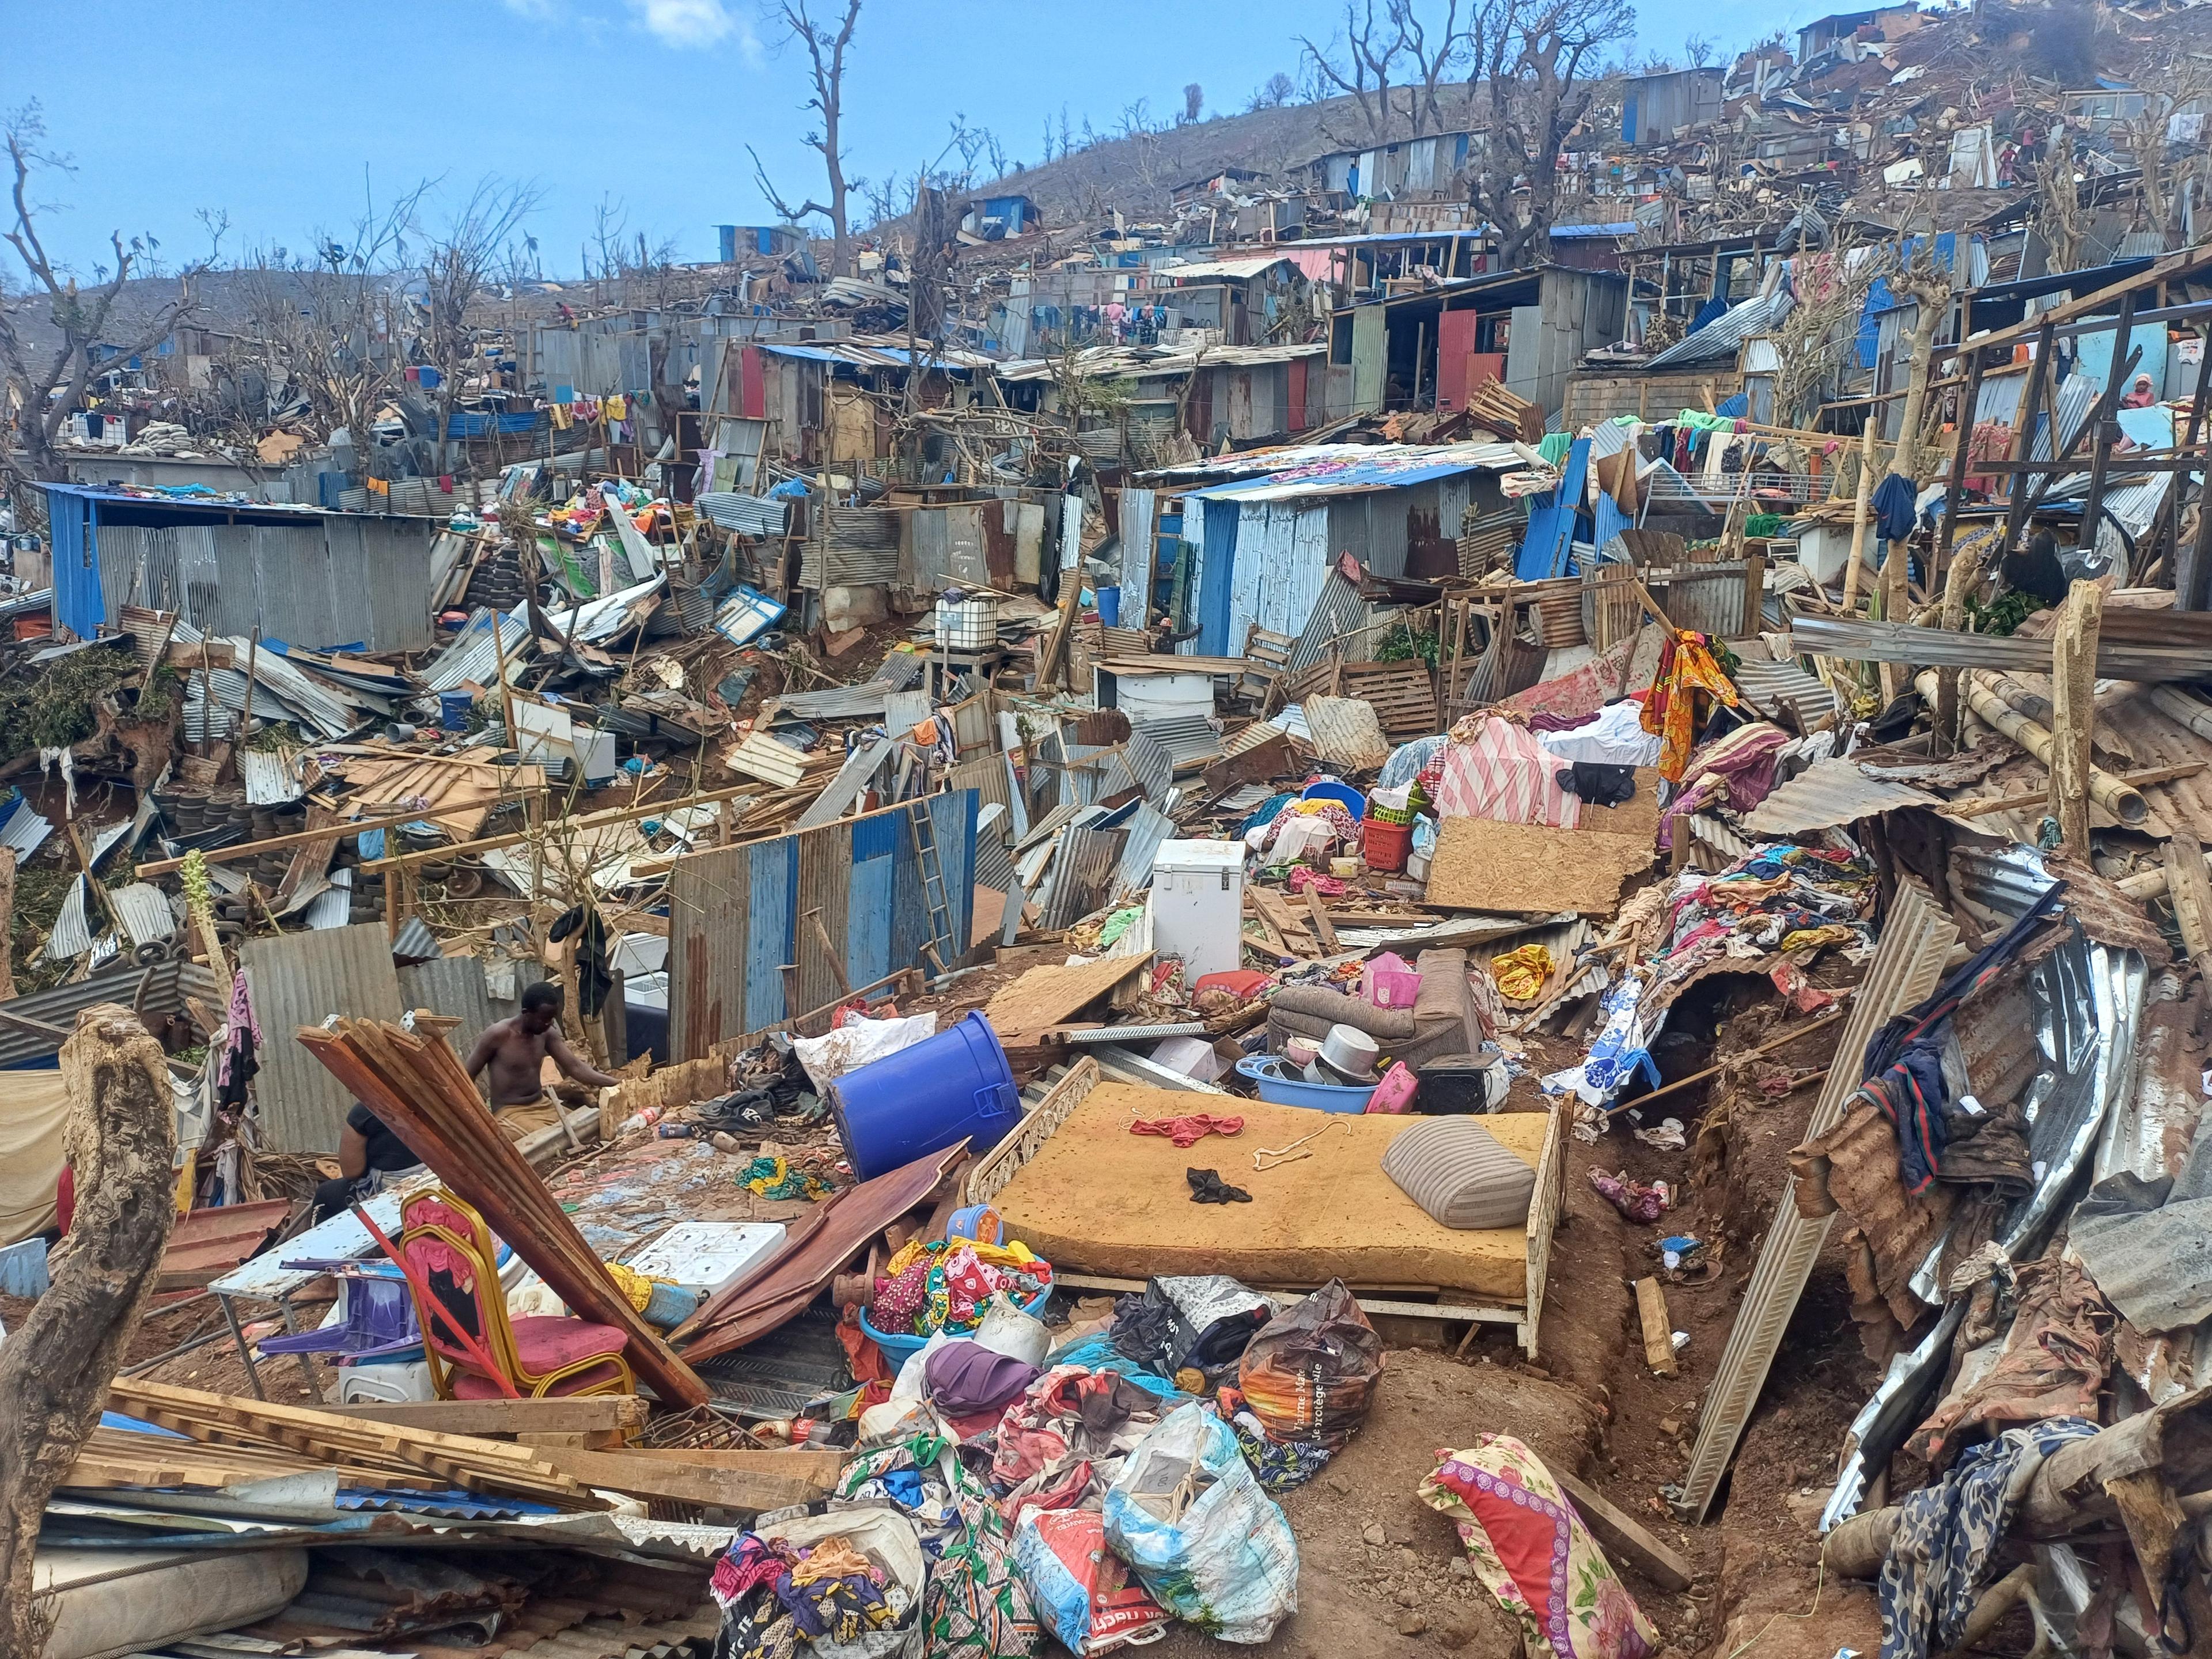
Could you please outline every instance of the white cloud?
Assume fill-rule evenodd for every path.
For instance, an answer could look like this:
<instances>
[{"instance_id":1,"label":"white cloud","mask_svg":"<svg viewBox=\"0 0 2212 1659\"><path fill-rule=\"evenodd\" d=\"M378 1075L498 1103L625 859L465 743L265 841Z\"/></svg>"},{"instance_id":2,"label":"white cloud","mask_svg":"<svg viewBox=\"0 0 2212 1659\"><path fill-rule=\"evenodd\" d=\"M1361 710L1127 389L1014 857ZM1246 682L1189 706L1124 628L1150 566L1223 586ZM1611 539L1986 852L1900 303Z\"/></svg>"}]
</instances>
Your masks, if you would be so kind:
<instances>
[{"instance_id":1,"label":"white cloud","mask_svg":"<svg viewBox=\"0 0 2212 1659\"><path fill-rule=\"evenodd\" d=\"M750 60L759 51L759 44L750 27L732 12L723 0L627 0L629 6L647 30L665 45L681 48L708 48L736 35L740 50Z\"/></svg>"}]
</instances>

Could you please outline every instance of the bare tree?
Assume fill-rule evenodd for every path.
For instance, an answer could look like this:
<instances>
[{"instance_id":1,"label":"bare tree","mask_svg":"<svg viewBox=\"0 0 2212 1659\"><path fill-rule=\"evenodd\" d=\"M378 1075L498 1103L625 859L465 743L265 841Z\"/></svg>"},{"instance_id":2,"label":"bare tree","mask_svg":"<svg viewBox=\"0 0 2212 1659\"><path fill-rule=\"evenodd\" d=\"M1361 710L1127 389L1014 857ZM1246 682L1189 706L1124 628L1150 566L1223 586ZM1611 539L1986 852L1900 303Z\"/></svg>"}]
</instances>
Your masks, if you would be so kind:
<instances>
[{"instance_id":1,"label":"bare tree","mask_svg":"<svg viewBox=\"0 0 2212 1659\"><path fill-rule=\"evenodd\" d=\"M808 0L783 0L777 13L788 40L801 45L809 56L813 93L802 106L817 112L820 123L805 136L805 143L822 155L826 170L828 204L808 198L803 204L792 206L769 180L757 152L747 146L755 165L755 180L779 216L793 223L816 215L829 218L833 237L832 275L848 276L853 265L848 209L848 187L842 149L842 96L846 61L861 8L861 0L848 0L842 24L834 31L813 20Z\"/></svg>"},{"instance_id":2,"label":"bare tree","mask_svg":"<svg viewBox=\"0 0 2212 1659\"><path fill-rule=\"evenodd\" d=\"M1710 66L1715 62L1717 55L1717 49L1711 39L1692 33L1683 43L1684 67L1691 69L1699 69Z\"/></svg>"},{"instance_id":3,"label":"bare tree","mask_svg":"<svg viewBox=\"0 0 2212 1659\"><path fill-rule=\"evenodd\" d=\"M1470 21L1471 94L1487 100L1488 118L1480 163L1472 172L1473 202L1498 228L1501 261L1507 267L1528 266L1547 260L1559 196L1559 164L1565 141L1589 106L1607 52L1632 38L1635 15L1630 0L1485 0Z\"/></svg>"},{"instance_id":4,"label":"bare tree","mask_svg":"<svg viewBox=\"0 0 2212 1659\"><path fill-rule=\"evenodd\" d=\"M204 213L212 244L207 255L175 272L176 289L148 311L135 308L118 315L118 304L133 278L161 275L155 238L111 233L113 264L94 267L95 283L88 288L46 248L38 220L51 206L32 200L34 173L73 172L70 160L44 149L46 131L39 107L34 102L12 112L6 120L3 145L12 169L10 228L1 233L23 267L28 294L19 302L0 280L0 372L12 402L13 444L0 445L0 470L16 481L63 482L67 470L55 452L58 437L69 415L79 408L102 365L151 351L197 309L196 283L212 266L227 221ZM41 301L58 339L49 351L25 337L14 307L21 302L26 319Z\"/></svg>"},{"instance_id":5,"label":"bare tree","mask_svg":"<svg viewBox=\"0 0 2212 1659\"><path fill-rule=\"evenodd\" d=\"M438 234L424 240L419 270L423 314L419 342L422 353L436 370L437 449L441 471L447 468L453 411L465 372L477 353L477 334L469 319L470 307L490 285L520 228L543 198L537 185L486 176Z\"/></svg>"},{"instance_id":6,"label":"bare tree","mask_svg":"<svg viewBox=\"0 0 2212 1659\"><path fill-rule=\"evenodd\" d=\"M1184 124L1196 123L1200 119L1204 104L1204 94L1201 83L1194 82L1186 84L1183 89L1184 106L1182 119Z\"/></svg>"},{"instance_id":7,"label":"bare tree","mask_svg":"<svg viewBox=\"0 0 2212 1659\"><path fill-rule=\"evenodd\" d=\"M240 266L240 289L246 313L246 333L231 355L230 369L258 374L273 395L280 385L289 400L306 403L310 422L323 433L344 427L359 442L398 379L405 308L398 278L422 198L432 185L424 179L378 207L372 196L350 225L316 234L313 258L290 256L283 247L254 251Z\"/></svg>"},{"instance_id":8,"label":"bare tree","mask_svg":"<svg viewBox=\"0 0 2212 1659\"><path fill-rule=\"evenodd\" d=\"M1406 45L1394 0L1387 0L1379 17L1375 0L1346 0L1340 37L1341 48L1334 40L1326 50L1308 36L1298 37L1308 70L1323 96L1330 95L1328 88L1353 98L1368 141L1378 144L1389 142L1395 124L1394 87Z\"/></svg>"},{"instance_id":9,"label":"bare tree","mask_svg":"<svg viewBox=\"0 0 2212 1659\"><path fill-rule=\"evenodd\" d=\"M1296 99L1297 89L1295 81L1286 73L1277 71L1255 91L1248 103L1246 112L1285 106Z\"/></svg>"},{"instance_id":10,"label":"bare tree","mask_svg":"<svg viewBox=\"0 0 2212 1659\"><path fill-rule=\"evenodd\" d=\"M1413 104L1409 112L1413 137L1443 130L1445 124L1438 101L1438 85L1462 62L1469 44L1459 23L1460 0L1448 0L1443 17L1431 42L1418 0L1389 0L1389 13L1412 74L1408 85Z\"/></svg>"}]
</instances>

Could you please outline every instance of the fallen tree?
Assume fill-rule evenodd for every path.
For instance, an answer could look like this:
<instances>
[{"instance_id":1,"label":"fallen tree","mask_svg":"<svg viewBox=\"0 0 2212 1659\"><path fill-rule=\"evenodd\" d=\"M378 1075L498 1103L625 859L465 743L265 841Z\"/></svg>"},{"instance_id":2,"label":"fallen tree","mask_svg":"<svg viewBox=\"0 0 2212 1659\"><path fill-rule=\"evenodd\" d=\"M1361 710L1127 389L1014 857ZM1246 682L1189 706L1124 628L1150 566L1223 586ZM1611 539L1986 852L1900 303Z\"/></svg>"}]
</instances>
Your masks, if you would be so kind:
<instances>
[{"instance_id":1,"label":"fallen tree","mask_svg":"<svg viewBox=\"0 0 2212 1659\"><path fill-rule=\"evenodd\" d=\"M82 1011L59 1056L70 1109L64 1149L75 1178L76 1206L71 1231L55 1253L50 1285L23 1324L0 1344L0 1659L40 1659L51 1617L33 1595L33 1555L46 1499L66 1475L106 1403L107 1391L155 1281L173 1223L173 1116L162 1050L136 1017L118 1005L101 1004Z\"/></svg>"}]
</instances>

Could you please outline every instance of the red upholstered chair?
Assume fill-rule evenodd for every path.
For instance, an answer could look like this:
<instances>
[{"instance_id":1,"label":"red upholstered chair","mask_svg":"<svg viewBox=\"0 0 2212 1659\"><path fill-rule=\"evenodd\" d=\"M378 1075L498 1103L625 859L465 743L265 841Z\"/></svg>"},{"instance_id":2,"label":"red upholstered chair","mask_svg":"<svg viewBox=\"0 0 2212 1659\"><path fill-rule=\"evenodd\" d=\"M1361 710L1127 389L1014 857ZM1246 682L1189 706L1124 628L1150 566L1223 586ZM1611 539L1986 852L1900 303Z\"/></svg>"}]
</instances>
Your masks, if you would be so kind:
<instances>
[{"instance_id":1,"label":"red upholstered chair","mask_svg":"<svg viewBox=\"0 0 2212 1659\"><path fill-rule=\"evenodd\" d=\"M504 1397L504 1392L454 1333L464 1332L505 1370L517 1395L526 1397L636 1393L635 1381L623 1353L628 1338L621 1329L572 1317L536 1316L510 1320L495 1267L496 1253L483 1218L467 1204L441 1187L416 1194L403 1206L399 1247L416 1279L428 1291L430 1303L416 1292L416 1310L434 1386L441 1399L473 1400Z\"/></svg>"}]
</instances>

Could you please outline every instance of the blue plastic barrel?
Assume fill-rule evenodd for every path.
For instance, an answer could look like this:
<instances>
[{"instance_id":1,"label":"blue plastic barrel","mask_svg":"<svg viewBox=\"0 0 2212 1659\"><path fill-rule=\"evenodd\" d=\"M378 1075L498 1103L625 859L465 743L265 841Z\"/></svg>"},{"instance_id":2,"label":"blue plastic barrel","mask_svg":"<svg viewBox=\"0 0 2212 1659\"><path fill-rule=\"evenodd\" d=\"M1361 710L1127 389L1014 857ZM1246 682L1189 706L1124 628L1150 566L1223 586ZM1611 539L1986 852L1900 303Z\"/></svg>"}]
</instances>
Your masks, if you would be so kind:
<instances>
[{"instance_id":1,"label":"blue plastic barrel","mask_svg":"<svg viewBox=\"0 0 2212 1659\"><path fill-rule=\"evenodd\" d=\"M830 1085L830 1101L854 1171L862 1180L872 1179L968 1139L978 1155L998 1144L1020 1121L1018 1091L997 1034L979 1012L971 1012L961 1021L929 1038L850 1072Z\"/></svg>"},{"instance_id":2,"label":"blue plastic barrel","mask_svg":"<svg viewBox=\"0 0 2212 1659\"><path fill-rule=\"evenodd\" d=\"M1116 627L1120 625L1121 589L1117 585L1097 587L1094 592L1098 616L1102 625L1107 627Z\"/></svg>"},{"instance_id":3,"label":"blue plastic barrel","mask_svg":"<svg viewBox=\"0 0 2212 1659\"><path fill-rule=\"evenodd\" d=\"M452 690L439 693L441 728L449 731L465 731L473 702L473 694L465 690Z\"/></svg>"}]
</instances>

